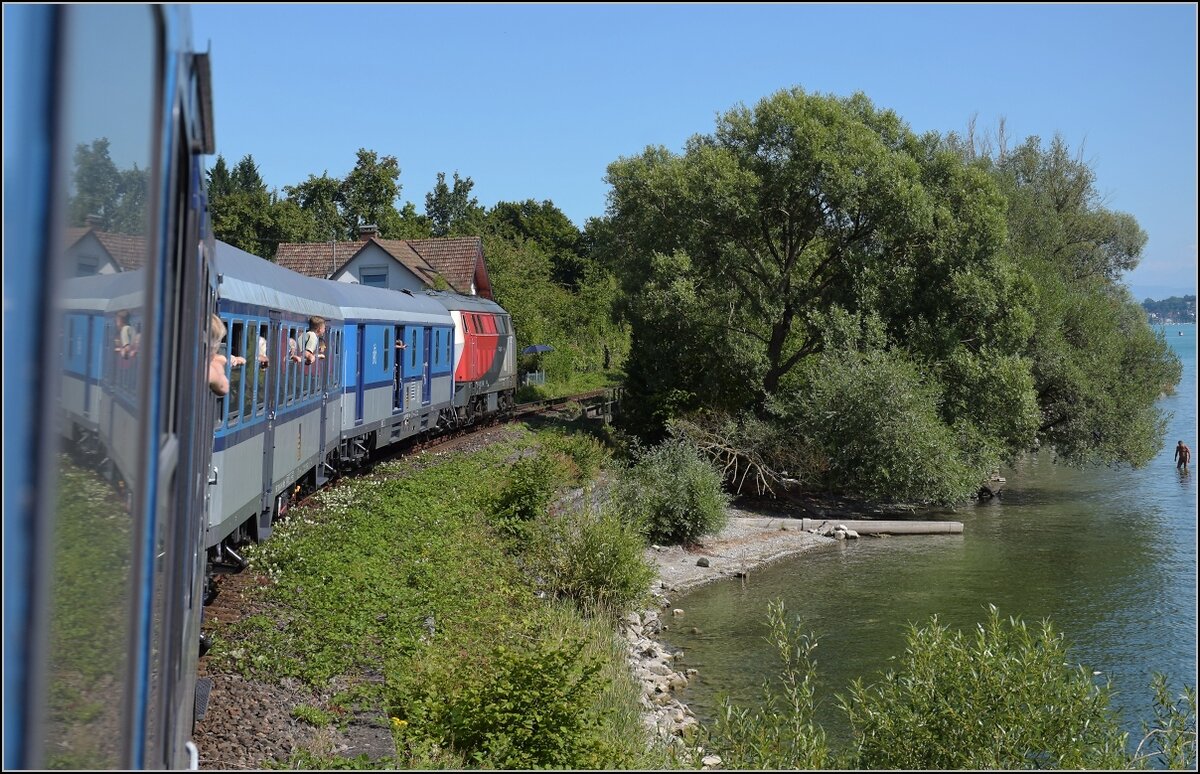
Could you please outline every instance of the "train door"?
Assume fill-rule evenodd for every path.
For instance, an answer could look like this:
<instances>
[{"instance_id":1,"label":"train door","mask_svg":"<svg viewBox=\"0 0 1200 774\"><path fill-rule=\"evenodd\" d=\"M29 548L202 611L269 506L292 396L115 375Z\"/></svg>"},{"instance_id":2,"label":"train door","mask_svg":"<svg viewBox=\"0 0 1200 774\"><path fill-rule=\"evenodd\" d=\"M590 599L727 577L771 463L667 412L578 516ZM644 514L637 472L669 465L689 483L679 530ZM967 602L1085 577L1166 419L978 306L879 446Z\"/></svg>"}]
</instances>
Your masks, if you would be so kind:
<instances>
[{"instance_id":1,"label":"train door","mask_svg":"<svg viewBox=\"0 0 1200 774\"><path fill-rule=\"evenodd\" d=\"M402 325L396 325L396 361L391 367L391 409L393 414L404 408L404 350L399 346L404 340L404 330Z\"/></svg>"},{"instance_id":2,"label":"train door","mask_svg":"<svg viewBox=\"0 0 1200 774\"><path fill-rule=\"evenodd\" d=\"M431 381L431 348L433 339L432 334L432 328L427 326L423 332L424 336L423 357L423 375L422 406L428 406L431 401L432 386Z\"/></svg>"},{"instance_id":3,"label":"train door","mask_svg":"<svg viewBox=\"0 0 1200 774\"><path fill-rule=\"evenodd\" d=\"M268 341L276 342L275 347L268 346L267 350L271 355L266 371L265 408L265 419L263 437L262 491L258 519L257 537L261 541L270 535L273 513L273 473L276 417L279 398L279 386L283 369L287 364L285 334L281 321L281 313L277 311L269 311L269 332Z\"/></svg>"},{"instance_id":4,"label":"train door","mask_svg":"<svg viewBox=\"0 0 1200 774\"><path fill-rule=\"evenodd\" d=\"M330 375L332 370L333 348L328 346L327 339L332 340L335 335L331 325L327 323L325 332L320 339L318 345L318 351L322 356L317 359L315 366L316 372L314 390L320 397L320 422L319 431L318 462L316 466L316 482L318 486L323 485L328 479L326 472L325 446L327 437L328 407L331 380Z\"/></svg>"},{"instance_id":5,"label":"train door","mask_svg":"<svg viewBox=\"0 0 1200 774\"><path fill-rule=\"evenodd\" d=\"M366 325L356 325L356 339L357 343L356 360L355 413L355 425L362 424L364 417L364 358Z\"/></svg>"}]
</instances>

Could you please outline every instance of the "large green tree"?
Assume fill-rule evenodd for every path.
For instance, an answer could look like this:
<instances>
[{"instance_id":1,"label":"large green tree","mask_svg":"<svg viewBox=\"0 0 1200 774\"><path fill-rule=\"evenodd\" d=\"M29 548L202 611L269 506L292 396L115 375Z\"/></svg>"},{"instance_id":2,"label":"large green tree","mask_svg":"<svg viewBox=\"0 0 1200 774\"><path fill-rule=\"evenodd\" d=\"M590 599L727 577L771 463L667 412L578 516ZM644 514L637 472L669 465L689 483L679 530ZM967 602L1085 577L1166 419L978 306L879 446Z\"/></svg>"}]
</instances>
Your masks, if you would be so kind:
<instances>
[{"instance_id":1,"label":"large green tree","mask_svg":"<svg viewBox=\"0 0 1200 774\"><path fill-rule=\"evenodd\" d=\"M251 155L247 154L229 171L222 156L218 156L213 169L209 171L209 201L214 233L217 238L248 252L269 259L273 254L278 240L273 238L276 228L271 209L273 199Z\"/></svg>"},{"instance_id":2,"label":"large green tree","mask_svg":"<svg viewBox=\"0 0 1200 774\"><path fill-rule=\"evenodd\" d=\"M481 229L485 212L471 192L475 183L469 176L461 179L457 170L453 174L452 185L447 185L445 172L438 172L434 189L426 195L426 214L434 237L478 235Z\"/></svg>"},{"instance_id":3,"label":"large green tree","mask_svg":"<svg viewBox=\"0 0 1200 774\"><path fill-rule=\"evenodd\" d=\"M357 236L359 227L363 225L374 225L378 227L380 236L389 239L398 238L403 228L401 215L395 206L402 189L399 181L400 169L396 156L380 156L374 151L361 148L357 152L357 160L354 167L341 184L339 199L347 232L353 237Z\"/></svg>"},{"instance_id":4,"label":"large green tree","mask_svg":"<svg viewBox=\"0 0 1200 774\"><path fill-rule=\"evenodd\" d=\"M320 240L344 241L352 237L346 230L346 221L339 208L340 195L342 181L336 178L330 177L326 170L320 177L310 174L307 180L294 186L283 186L288 201L292 202L311 217L314 229Z\"/></svg>"},{"instance_id":5,"label":"large green tree","mask_svg":"<svg viewBox=\"0 0 1200 774\"><path fill-rule=\"evenodd\" d=\"M1106 209L1096 188L1094 173L1078 153L1073 155L1060 135L1047 144L1032 136L1004 157L984 157L978 164L991 172L1006 200L1010 252L1033 280L1028 302L1035 322L1027 356L1032 360L1040 413L1036 436L1066 462L1144 465L1158 452L1166 422L1154 402L1163 389L1179 382L1180 365L1163 338L1152 331L1142 310L1119 280L1139 263L1147 237L1131 215Z\"/></svg>"},{"instance_id":6,"label":"large green tree","mask_svg":"<svg viewBox=\"0 0 1200 774\"><path fill-rule=\"evenodd\" d=\"M809 94L798 88L777 92L752 108L738 107L722 115L713 134L692 137L681 156L657 147L609 165L609 219L618 241L610 252L628 293L638 341L631 369L661 373L666 380L646 379L648 388L690 392L701 405L753 402L760 407L783 388L799 363L825 350L831 314L882 315L891 328L893 344L945 351L973 338L976 351L1001 338L1020 338L1023 328L1005 303L1012 281L997 251L1004 239L1003 204L986 175L969 169L953 154L930 150L935 143L915 137L893 112L877 109L861 94L846 98ZM981 311L972 307L975 298L999 288L999 300ZM672 326L668 336L655 328L654 321Z\"/></svg>"},{"instance_id":7,"label":"large green tree","mask_svg":"<svg viewBox=\"0 0 1200 774\"><path fill-rule=\"evenodd\" d=\"M520 202L499 201L488 213L488 220L492 228L502 234L534 240L548 252L551 259L555 281L567 287L577 288L587 270L588 261L586 257L582 233L560 209L550 200L539 201L528 199Z\"/></svg>"},{"instance_id":8,"label":"large green tree","mask_svg":"<svg viewBox=\"0 0 1200 774\"><path fill-rule=\"evenodd\" d=\"M90 144L78 144L74 153L73 192L68 207L68 222L73 226L84 226L90 215L99 219L98 227L105 231L113 231L125 184L125 176L117 167L110 157L110 141L106 138L98 138ZM136 230L126 233L141 233L145 224L140 224Z\"/></svg>"}]
</instances>

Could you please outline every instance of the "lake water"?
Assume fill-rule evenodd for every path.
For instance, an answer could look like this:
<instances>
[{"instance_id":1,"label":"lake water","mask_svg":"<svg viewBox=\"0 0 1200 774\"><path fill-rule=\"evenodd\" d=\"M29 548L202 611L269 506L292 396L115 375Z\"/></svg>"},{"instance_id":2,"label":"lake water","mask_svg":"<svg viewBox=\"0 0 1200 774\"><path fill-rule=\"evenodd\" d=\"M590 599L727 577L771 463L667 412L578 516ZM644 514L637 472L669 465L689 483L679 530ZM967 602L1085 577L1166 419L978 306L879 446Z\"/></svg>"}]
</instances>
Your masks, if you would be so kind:
<instances>
[{"instance_id":1,"label":"lake water","mask_svg":"<svg viewBox=\"0 0 1200 774\"><path fill-rule=\"evenodd\" d=\"M1194 458L1190 475L1178 474L1172 458L1178 439L1197 451L1196 325L1162 327L1184 366L1178 392L1159 401L1170 415L1160 454L1142 470L1100 468L1083 470L1054 465L1048 454L1029 456L1002 473L1008 481L1002 497L950 511L921 514L921 518L961 520L963 534L859 539L819 549L753 572L746 584L734 579L705 586L670 601L685 612L661 638L684 653L683 665L700 671L681 697L702 720L710 720L722 692L745 704L758 702L762 680L775 675L778 661L765 639L768 602L780 599L817 637L818 719L834 739L845 739L844 718L834 699L858 675L868 682L903 652L906 623L926 624L935 613L941 623L968 629L986 618L988 604L1033 625L1047 616L1070 643L1074 660L1110 678L1130 736L1140 738L1142 720L1151 718L1150 678L1155 670L1168 675L1172 689L1197 685L1197 468Z\"/></svg>"}]
</instances>

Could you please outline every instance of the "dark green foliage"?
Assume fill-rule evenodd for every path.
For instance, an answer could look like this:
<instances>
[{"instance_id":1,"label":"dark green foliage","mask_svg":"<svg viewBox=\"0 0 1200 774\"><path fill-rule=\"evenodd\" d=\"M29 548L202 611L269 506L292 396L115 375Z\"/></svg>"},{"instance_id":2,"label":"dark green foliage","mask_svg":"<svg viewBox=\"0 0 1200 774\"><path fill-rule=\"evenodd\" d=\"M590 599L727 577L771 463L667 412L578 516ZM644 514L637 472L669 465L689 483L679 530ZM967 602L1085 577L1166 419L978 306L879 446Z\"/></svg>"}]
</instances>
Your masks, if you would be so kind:
<instances>
[{"instance_id":1,"label":"dark green foliage","mask_svg":"<svg viewBox=\"0 0 1200 774\"><path fill-rule=\"evenodd\" d=\"M571 460L573 464L572 481L579 486L594 480L611 458L609 450L595 436L579 433L570 433L548 430L539 435L543 449Z\"/></svg>"},{"instance_id":2,"label":"dark green foliage","mask_svg":"<svg viewBox=\"0 0 1200 774\"><path fill-rule=\"evenodd\" d=\"M600 761L598 699L603 687L600 662L583 651L581 640L568 638L558 641L517 638L498 644L474 666L471 679L441 685L428 684L409 697L404 709L410 729L438 729L446 745L480 768L520 769L537 768L594 768Z\"/></svg>"},{"instance_id":3,"label":"dark green foliage","mask_svg":"<svg viewBox=\"0 0 1200 774\"><path fill-rule=\"evenodd\" d=\"M529 240L538 243L549 257L552 268L551 279L556 283L574 291L578 289L589 263L583 244L583 236L577 227L549 200L538 202L531 199L520 202L498 202L488 213L487 219L496 233L510 239Z\"/></svg>"},{"instance_id":4,"label":"dark green foliage","mask_svg":"<svg viewBox=\"0 0 1200 774\"><path fill-rule=\"evenodd\" d=\"M1058 459L1074 464L1145 464L1157 453L1164 422L1154 403L1163 389L1178 382L1181 365L1164 341L1150 330L1145 314L1119 283L1121 275L1137 266L1147 238L1131 215L1105 210L1093 170L1077 155L1073 157L1062 137L1057 136L1046 146L1034 136L1000 159L982 158L977 164L989 171L1006 200L1009 238L1008 252L1030 279L1030 289L1021 300L1033 320L1033 333L1023 355L1029 359L1040 411L1037 440L1053 449Z\"/></svg>"},{"instance_id":5,"label":"dark green foliage","mask_svg":"<svg viewBox=\"0 0 1200 774\"><path fill-rule=\"evenodd\" d=\"M1155 695L1154 708L1155 717L1152 723L1143 722L1143 737L1134 753L1133 762L1138 765L1152 764L1154 768L1174 770L1195 769L1197 764L1197 710L1196 691L1194 687L1185 687L1177 700L1173 697L1168 687L1166 675L1155 673L1152 679L1151 688Z\"/></svg>"},{"instance_id":6,"label":"dark green foliage","mask_svg":"<svg viewBox=\"0 0 1200 774\"><path fill-rule=\"evenodd\" d=\"M645 598L656 572L644 559L645 542L639 529L608 510L593 511L585 509L542 518L533 525L525 554L528 571L539 579L546 590L556 597L573 600L586 609L624 612Z\"/></svg>"},{"instance_id":7,"label":"dark green foliage","mask_svg":"<svg viewBox=\"0 0 1200 774\"><path fill-rule=\"evenodd\" d=\"M530 456L524 456L511 465L509 481L500 492L492 509L500 525L506 530L520 532L522 524L545 514L558 488L568 480L569 474L562 460L553 454L539 453Z\"/></svg>"},{"instance_id":8,"label":"dark green foliage","mask_svg":"<svg viewBox=\"0 0 1200 774\"><path fill-rule=\"evenodd\" d=\"M470 177L461 178L456 170L453 174L453 188L446 185L444 172L438 172L434 189L425 196L425 213L431 228L432 235L436 237L477 235L481 233L484 210L480 207L476 198L469 195L475 183Z\"/></svg>"},{"instance_id":9,"label":"dark green foliage","mask_svg":"<svg viewBox=\"0 0 1200 774\"><path fill-rule=\"evenodd\" d=\"M885 501L927 501L949 503L969 498L989 471L999 463L999 450L967 422L951 429L937 414L941 398L937 384L922 377L917 367L897 352L848 352L821 356L810 389L798 391L789 409L788 421L800 437L808 439L820 450L828 466L815 478L836 491L857 491L869 498Z\"/></svg>"},{"instance_id":10,"label":"dark green foliage","mask_svg":"<svg viewBox=\"0 0 1200 774\"><path fill-rule=\"evenodd\" d=\"M910 626L907 649L898 667L869 688L857 680L841 703L849 717L854 738L852 768L927 770L1049 768L1114 768L1126 763L1126 734L1120 731L1107 686L1097 685L1088 669L1070 667L1065 642L1047 621L1033 631L1017 620L1002 621L993 606L986 621L972 635L946 628L934 620L925 627Z\"/></svg>"},{"instance_id":11,"label":"dark green foliage","mask_svg":"<svg viewBox=\"0 0 1200 774\"><path fill-rule=\"evenodd\" d=\"M1154 676L1155 718L1136 750L1130 750L1107 684L1099 685L1087 669L1070 666L1067 644L1047 620L1033 631L1018 619L1001 620L995 606L973 634L950 630L935 619L922 628L910 624L906 649L896 668L868 687L860 679L853 682L848 696L837 697L851 724L851 747L832 756L822 728L813 724L816 639L784 624L783 606L777 602L769 607L770 638L782 659L778 682L764 684L764 700L757 708L740 707L725 699L714 722L704 729L705 749L721 756L723 768L746 769L928 770L1105 769L1145 768L1148 763L1173 770L1196 767L1196 709L1194 688L1186 688L1175 702L1162 675Z\"/></svg>"},{"instance_id":12,"label":"dark green foliage","mask_svg":"<svg viewBox=\"0 0 1200 774\"><path fill-rule=\"evenodd\" d=\"M647 451L630 467L621 473L613 492L613 502L622 517L640 526L649 541L656 543L683 544L693 542L705 535L719 532L727 524L729 496L723 491L720 473L686 441L673 438Z\"/></svg>"}]
</instances>

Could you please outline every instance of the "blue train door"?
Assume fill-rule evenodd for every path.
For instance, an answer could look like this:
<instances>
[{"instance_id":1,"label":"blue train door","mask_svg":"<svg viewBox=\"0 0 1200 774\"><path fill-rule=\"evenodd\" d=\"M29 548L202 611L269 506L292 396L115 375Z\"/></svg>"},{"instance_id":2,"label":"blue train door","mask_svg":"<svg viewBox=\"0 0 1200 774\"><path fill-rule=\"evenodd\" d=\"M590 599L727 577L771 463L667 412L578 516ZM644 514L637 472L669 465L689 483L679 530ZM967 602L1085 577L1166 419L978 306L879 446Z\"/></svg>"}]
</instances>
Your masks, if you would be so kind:
<instances>
[{"instance_id":1,"label":"blue train door","mask_svg":"<svg viewBox=\"0 0 1200 774\"><path fill-rule=\"evenodd\" d=\"M364 365L365 339L365 324L355 326L356 330L357 350L356 354L355 415L355 425L362 424L364 416Z\"/></svg>"},{"instance_id":2,"label":"blue train door","mask_svg":"<svg viewBox=\"0 0 1200 774\"><path fill-rule=\"evenodd\" d=\"M423 357L423 376L422 405L425 406L429 405L431 401L431 363L432 327L425 327L423 331L424 336Z\"/></svg>"},{"instance_id":3,"label":"blue train door","mask_svg":"<svg viewBox=\"0 0 1200 774\"><path fill-rule=\"evenodd\" d=\"M393 414L404 407L404 350L400 348L404 340L404 330L400 325L396 325L394 332L396 336L396 359L391 368L391 409Z\"/></svg>"},{"instance_id":4,"label":"blue train door","mask_svg":"<svg viewBox=\"0 0 1200 774\"><path fill-rule=\"evenodd\" d=\"M265 398L265 417L263 443L262 492L261 497L257 535L259 540L267 539L271 532L273 513L273 461L275 440L274 433L279 386L287 360L279 354L288 352L284 342L285 333L281 324L281 313L277 311L269 311L268 366L266 373ZM254 351L257 353L257 342ZM274 347L269 342L275 342Z\"/></svg>"}]
</instances>

